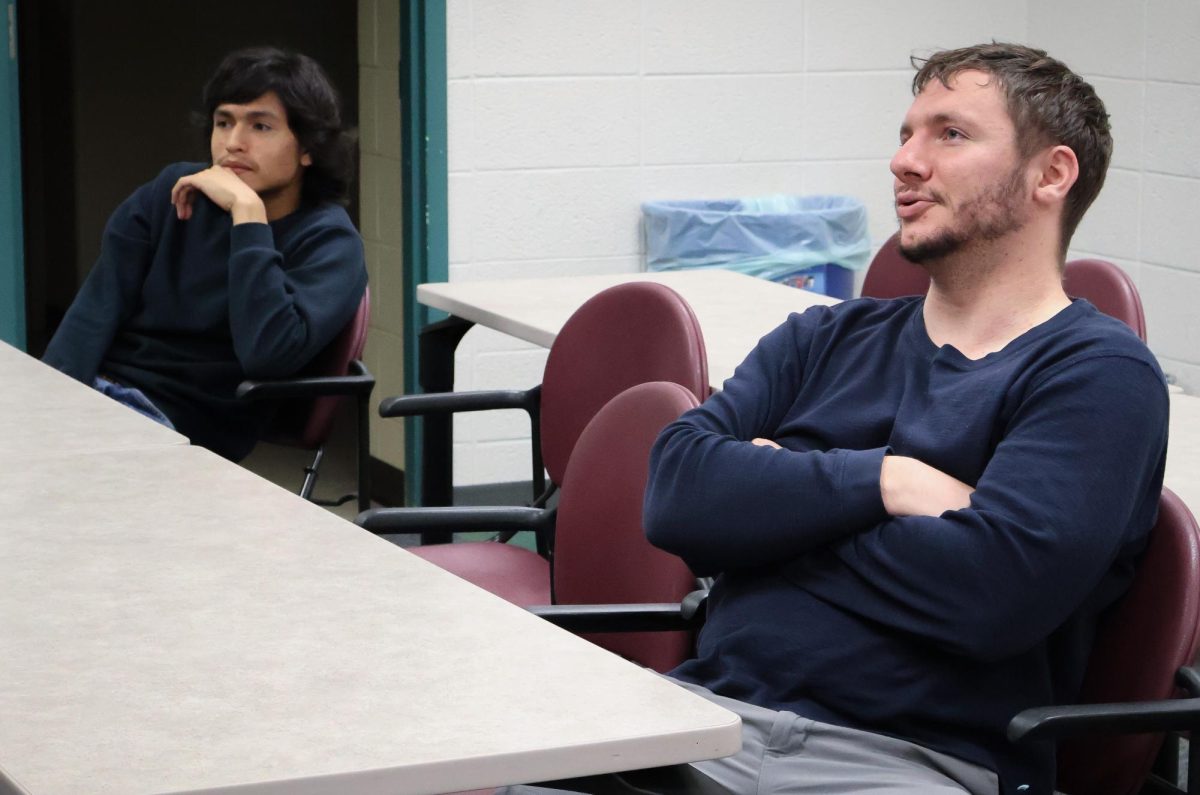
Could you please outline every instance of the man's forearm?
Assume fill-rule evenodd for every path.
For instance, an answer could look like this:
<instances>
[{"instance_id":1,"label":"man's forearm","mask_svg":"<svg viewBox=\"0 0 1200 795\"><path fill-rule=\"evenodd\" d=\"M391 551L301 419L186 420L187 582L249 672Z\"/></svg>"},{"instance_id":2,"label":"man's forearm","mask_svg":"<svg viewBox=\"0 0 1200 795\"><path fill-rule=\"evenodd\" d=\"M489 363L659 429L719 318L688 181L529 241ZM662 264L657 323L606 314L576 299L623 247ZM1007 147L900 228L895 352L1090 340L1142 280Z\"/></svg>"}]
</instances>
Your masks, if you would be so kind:
<instances>
[{"instance_id":1,"label":"man's forearm","mask_svg":"<svg viewBox=\"0 0 1200 795\"><path fill-rule=\"evenodd\" d=\"M903 456L889 455L884 457L880 474L880 491L885 509L893 516L926 516L937 517L947 511L964 509L970 506L970 501L974 488L937 469L914 458Z\"/></svg>"}]
</instances>

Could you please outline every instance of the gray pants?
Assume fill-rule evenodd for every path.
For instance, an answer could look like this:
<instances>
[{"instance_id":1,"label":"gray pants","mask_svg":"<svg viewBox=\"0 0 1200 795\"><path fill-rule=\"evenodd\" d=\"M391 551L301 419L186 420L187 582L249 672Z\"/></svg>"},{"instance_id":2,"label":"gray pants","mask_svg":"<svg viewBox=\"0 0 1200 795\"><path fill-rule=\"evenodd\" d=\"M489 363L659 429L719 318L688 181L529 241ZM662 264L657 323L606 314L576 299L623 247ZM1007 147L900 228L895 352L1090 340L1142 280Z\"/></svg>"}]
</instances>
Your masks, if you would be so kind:
<instances>
[{"instance_id":1,"label":"gray pants","mask_svg":"<svg viewBox=\"0 0 1200 795\"><path fill-rule=\"evenodd\" d=\"M724 758L668 767L505 788L497 792L506 795L547 795L558 791L602 795L627 795L648 793L655 795L729 795L736 792L763 795L830 795L867 792L878 795L998 795L998 776L990 770L903 740L827 724L718 696L703 688L679 682L680 685L740 716L743 723L743 748L738 754Z\"/></svg>"}]
</instances>

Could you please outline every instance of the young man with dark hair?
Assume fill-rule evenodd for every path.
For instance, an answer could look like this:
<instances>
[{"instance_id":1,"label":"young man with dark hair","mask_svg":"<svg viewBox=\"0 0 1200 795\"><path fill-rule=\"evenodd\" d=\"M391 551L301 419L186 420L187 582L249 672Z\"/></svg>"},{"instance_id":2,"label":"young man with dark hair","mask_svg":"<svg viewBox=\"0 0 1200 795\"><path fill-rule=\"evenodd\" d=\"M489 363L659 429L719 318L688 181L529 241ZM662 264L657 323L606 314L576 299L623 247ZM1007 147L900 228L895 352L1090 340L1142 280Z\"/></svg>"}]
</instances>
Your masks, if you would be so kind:
<instances>
[{"instance_id":1,"label":"young man with dark hair","mask_svg":"<svg viewBox=\"0 0 1200 795\"><path fill-rule=\"evenodd\" d=\"M267 47L235 52L226 57L202 92L212 164L180 163L169 166L120 205L107 224L99 258L46 350L44 361L186 435L194 442L235 461L250 452L269 417L262 406L236 400L235 389L242 379L284 377L299 371L345 326L357 308L367 283L362 241L342 206L353 175L353 139L342 126L338 96L321 68L309 57Z\"/></svg>"},{"instance_id":2,"label":"young man with dark hair","mask_svg":"<svg viewBox=\"0 0 1200 795\"><path fill-rule=\"evenodd\" d=\"M1123 324L1064 294L1060 274L1070 234L1102 185L1111 147L1107 114L1091 87L1044 51L996 43L935 54L921 67L891 166L902 250L930 271L928 295L887 301L862 299L796 314L761 340L720 392L664 430L653 451L644 518L650 541L684 558L698 575L716 577L696 656L671 673L687 687L737 712L743 719L744 750L727 759L577 782L568 788L589 792L949 793L1051 795L1054 784L1053 747L1012 747L1004 735L1009 718L1026 707L1072 701L1078 692L1098 616L1127 586L1156 514L1165 461L1168 404L1164 377L1144 344Z\"/></svg>"}]
</instances>

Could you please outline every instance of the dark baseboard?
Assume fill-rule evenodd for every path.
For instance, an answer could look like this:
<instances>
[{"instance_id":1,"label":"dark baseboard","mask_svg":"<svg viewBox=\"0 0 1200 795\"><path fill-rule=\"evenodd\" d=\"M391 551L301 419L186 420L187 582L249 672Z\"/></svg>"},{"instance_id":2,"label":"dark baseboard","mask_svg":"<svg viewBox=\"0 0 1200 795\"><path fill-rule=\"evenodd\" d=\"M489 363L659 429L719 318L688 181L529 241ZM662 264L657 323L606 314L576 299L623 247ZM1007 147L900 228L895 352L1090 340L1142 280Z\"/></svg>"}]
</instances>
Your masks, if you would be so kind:
<instances>
[{"instance_id":1,"label":"dark baseboard","mask_svg":"<svg viewBox=\"0 0 1200 795\"><path fill-rule=\"evenodd\" d=\"M454 487L454 505L526 505L532 498L529 482L513 482ZM386 507L401 506L405 505L405 471L372 456L370 473L372 500Z\"/></svg>"}]
</instances>

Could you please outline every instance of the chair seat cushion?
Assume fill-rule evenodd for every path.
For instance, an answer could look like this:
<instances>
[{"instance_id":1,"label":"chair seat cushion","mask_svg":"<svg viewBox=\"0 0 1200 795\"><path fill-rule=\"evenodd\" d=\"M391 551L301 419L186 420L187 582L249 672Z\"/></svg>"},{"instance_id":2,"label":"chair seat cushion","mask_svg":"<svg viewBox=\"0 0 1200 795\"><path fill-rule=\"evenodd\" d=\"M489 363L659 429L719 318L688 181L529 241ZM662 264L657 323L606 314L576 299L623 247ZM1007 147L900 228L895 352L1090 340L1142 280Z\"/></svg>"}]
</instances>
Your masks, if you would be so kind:
<instances>
[{"instance_id":1,"label":"chair seat cushion","mask_svg":"<svg viewBox=\"0 0 1200 795\"><path fill-rule=\"evenodd\" d=\"M550 569L548 561L531 551L511 544L491 542L463 542L465 543L429 545L409 548L410 552L508 601L523 607L551 604L550 581Z\"/></svg>"}]
</instances>

